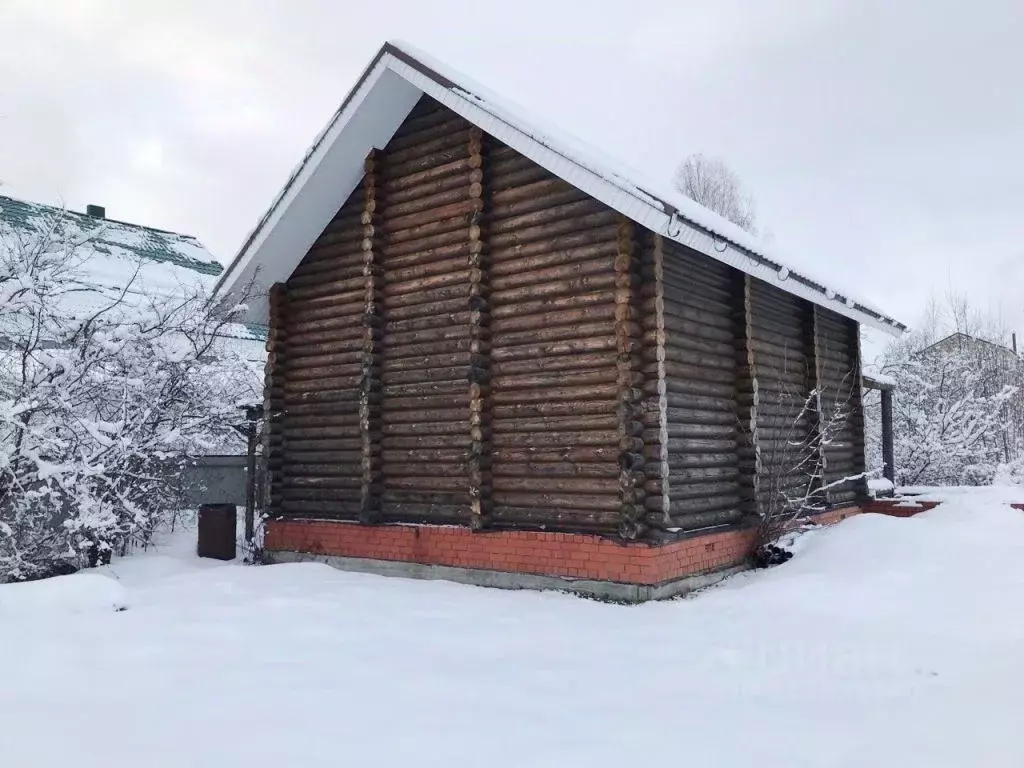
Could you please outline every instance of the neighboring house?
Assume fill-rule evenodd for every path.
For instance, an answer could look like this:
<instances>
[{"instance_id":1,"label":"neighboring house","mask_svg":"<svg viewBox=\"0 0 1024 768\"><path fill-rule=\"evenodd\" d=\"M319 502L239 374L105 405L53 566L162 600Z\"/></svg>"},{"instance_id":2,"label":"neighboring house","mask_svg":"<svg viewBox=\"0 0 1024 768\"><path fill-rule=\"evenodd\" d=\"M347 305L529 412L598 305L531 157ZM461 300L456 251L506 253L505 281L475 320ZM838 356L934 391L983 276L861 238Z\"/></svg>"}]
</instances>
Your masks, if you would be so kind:
<instances>
[{"instance_id":1,"label":"neighboring house","mask_svg":"<svg viewBox=\"0 0 1024 768\"><path fill-rule=\"evenodd\" d=\"M767 491L761 481L765 466L789 439L787 407L819 388L823 418L838 403L851 414L824 450L832 517L854 512L865 491L863 480L841 482L864 471L859 339L861 323L898 336L905 328L880 311L782 265L748 234L677 193L661 191L598 152L545 126L465 77L402 44L383 46L219 282L226 295L254 280L269 292L269 301L251 306L249 321L269 324L270 365L266 392L269 501L266 547L270 561L322 555L345 567L517 586L552 586L632 599L671 594L692 586L694 574L721 571L744 561L753 540L750 526ZM799 421L799 429L818 430L815 418ZM789 487L802 481L798 471L781 482Z\"/></svg>"},{"instance_id":2,"label":"neighboring house","mask_svg":"<svg viewBox=\"0 0 1024 768\"><path fill-rule=\"evenodd\" d=\"M978 338L962 332L956 332L922 349L919 354L923 356L932 357L954 354L967 354L981 362L994 364L997 368L1015 369L1020 365L1021 361L1016 349L1016 334L1013 335L1012 347Z\"/></svg>"},{"instance_id":3,"label":"neighboring house","mask_svg":"<svg viewBox=\"0 0 1024 768\"><path fill-rule=\"evenodd\" d=\"M930 345L919 352L918 356L934 361L939 361L957 356L962 360L966 358L976 370L985 374L982 380L983 389L979 394L986 396L993 396L1008 386L1018 387L1024 367L1024 363L1016 352L1016 334L1013 335L1012 347L978 338L962 332L956 332ZM1024 411L1024 391L1018 391L1014 399L1018 410Z\"/></svg>"},{"instance_id":4,"label":"neighboring house","mask_svg":"<svg viewBox=\"0 0 1024 768\"><path fill-rule=\"evenodd\" d=\"M211 292L224 268L206 249L198 239L192 236L106 218L104 207L88 205L85 214L53 206L0 196L0 239L6 240L6 247L29 247L47 238L56 243L73 244L80 253L89 255L83 266L84 275L79 290L66 294L64 301L72 302L70 310L85 313L96 310L115 300L124 292L124 304L130 307L152 298L164 299L196 290ZM265 358L263 346L266 330L258 325L248 327L236 325L230 331L250 360L259 361Z\"/></svg>"}]
</instances>

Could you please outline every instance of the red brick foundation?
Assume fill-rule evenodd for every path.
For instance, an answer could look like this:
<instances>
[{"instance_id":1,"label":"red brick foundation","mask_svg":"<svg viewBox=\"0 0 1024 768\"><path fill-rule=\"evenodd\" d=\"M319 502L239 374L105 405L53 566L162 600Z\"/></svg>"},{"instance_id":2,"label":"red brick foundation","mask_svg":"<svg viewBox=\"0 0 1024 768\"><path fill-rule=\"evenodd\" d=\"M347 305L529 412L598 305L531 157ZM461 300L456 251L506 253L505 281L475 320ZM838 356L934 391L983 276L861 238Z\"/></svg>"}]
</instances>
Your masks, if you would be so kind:
<instances>
[{"instance_id":1,"label":"red brick foundation","mask_svg":"<svg viewBox=\"0 0 1024 768\"><path fill-rule=\"evenodd\" d=\"M399 525L369 526L328 521L272 520L266 524L265 549L371 560L390 561L640 585L656 585L695 575L711 573L744 564L751 554L756 533L752 528L704 534L664 544L624 543L592 535L530 531L473 532L462 527ZM857 506L830 511L814 518L818 524L832 524L862 511Z\"/></svg>"}]
</instances>

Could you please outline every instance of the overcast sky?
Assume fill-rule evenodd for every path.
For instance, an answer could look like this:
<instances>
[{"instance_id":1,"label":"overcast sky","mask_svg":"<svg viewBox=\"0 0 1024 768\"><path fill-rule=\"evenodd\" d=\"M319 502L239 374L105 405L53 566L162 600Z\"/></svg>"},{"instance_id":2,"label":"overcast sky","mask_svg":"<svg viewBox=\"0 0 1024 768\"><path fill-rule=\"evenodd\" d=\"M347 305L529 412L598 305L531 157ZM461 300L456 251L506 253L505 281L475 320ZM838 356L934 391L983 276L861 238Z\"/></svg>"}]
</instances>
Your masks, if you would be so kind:
<instances>
[{"instance_id":1,"label":"overcast sky","mask_svg":"<svg viewBox=\"0 0 1024 768\"><path fill-rule=\"evenodd\" d=\"M915 320L931 294L962 290L1024 332L1024 2L1020 0L835 0L669 0L565 1L343 0L0 0L0 194L63 204L80 211L88 203L104 204L113 218L196 234L226 264L383 40L403 38L653 177L669 178L682 157L694 150L720 156L734 168L757 199L759 223L773 233L775 251L795 267L805 265L908 323Z\"/></svg>"}]
</instances>

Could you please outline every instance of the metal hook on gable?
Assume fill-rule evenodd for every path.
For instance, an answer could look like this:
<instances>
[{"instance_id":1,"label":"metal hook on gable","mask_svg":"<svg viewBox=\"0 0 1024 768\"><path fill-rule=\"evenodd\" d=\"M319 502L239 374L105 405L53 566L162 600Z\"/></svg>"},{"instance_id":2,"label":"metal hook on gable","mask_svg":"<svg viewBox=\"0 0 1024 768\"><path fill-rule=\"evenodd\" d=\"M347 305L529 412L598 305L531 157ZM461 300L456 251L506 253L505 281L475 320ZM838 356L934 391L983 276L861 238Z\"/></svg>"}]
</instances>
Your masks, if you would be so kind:
<instances>
[{"instance_id":1,"label":"metal hook on gable","mask_svg":"<svg viewBox=\"0 0 1024 768\"><path fill-rule=\"evenodd\" d=\"M681 234L683 226L678 214L678 212L673 210L670 215L668 224L666 228L666 234L671 238L676 238Z\"/></svg>"}]
</instances>

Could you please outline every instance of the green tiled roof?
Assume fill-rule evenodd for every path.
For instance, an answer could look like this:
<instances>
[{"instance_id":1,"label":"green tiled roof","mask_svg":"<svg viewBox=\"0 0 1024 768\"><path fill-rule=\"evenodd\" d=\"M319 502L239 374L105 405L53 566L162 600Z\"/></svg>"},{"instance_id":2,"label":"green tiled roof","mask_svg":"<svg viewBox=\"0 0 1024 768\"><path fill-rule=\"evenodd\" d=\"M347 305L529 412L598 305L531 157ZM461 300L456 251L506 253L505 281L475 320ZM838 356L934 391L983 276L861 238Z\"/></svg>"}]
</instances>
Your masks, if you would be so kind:
<instances>
[{"instance_id":1,"label":"green tiled roof","mask_svg":"<svg viewBox=\"0 0 1024 768\"><path fill-rule=\"evenodd\" d=\"M62 209L57 207L0 196L0 223L18 231L35 233L55 219L81 232L83 238L88 238L92 247L99 253L111 254L113 249L123 249L141 258L188 269L204 275L217 276L223 271L223 265L210 258L204 247L195 237L135 224L97 217Z\"/></svg>"}]
</instances>

